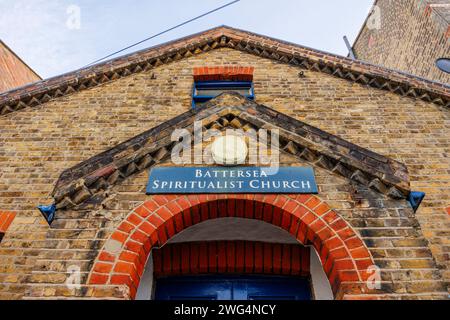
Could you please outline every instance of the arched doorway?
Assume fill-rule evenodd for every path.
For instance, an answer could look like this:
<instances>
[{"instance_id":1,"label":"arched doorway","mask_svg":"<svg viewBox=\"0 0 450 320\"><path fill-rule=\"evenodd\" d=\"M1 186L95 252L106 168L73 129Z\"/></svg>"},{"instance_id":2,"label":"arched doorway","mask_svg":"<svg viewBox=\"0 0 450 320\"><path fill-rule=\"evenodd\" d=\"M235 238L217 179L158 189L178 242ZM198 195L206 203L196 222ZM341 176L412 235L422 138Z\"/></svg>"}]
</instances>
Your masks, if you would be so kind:
<instances>
[{"instance_id":1,"label":"arched doorway","mask_svg":"<svg viewBox=\"0 0 450 320\"><path fill-rule=\"evenodd\" d=\"M161 248L153 249L149 257L138 290L136 300L173 300L187 297L191 300L195 299L237 299L241 300L254 299L311 300L332 300L334 297L318 256L314 248L301 245L297 239L283 229L259 220L236 218L219 218L202 222L186 229L172 238Z\"/></svg>"},{"instance_id":2,"label":"arched doorway","mask_svg":"<svg viewBox=\"0 0 450 320\"><path fill-rule=\"evenodd\" d=\"M278 227L290 233L300 244L312 246L316 250L335 297L339 300L349 293L363 294L369 291L365 283L370 274L366 272L368 267L374 265L372 257L362 241L349 224L317 196L309 195L162 195L154 196L130 213L108 240L98 257L87 282L92 285L125 285L129 290L130 298L135 298L151 249L162 247L177 234L190 227L207 220L222 218L238 218L260 220Z\"/></svg>"},{"instance_id":3,"label":"arched doorway","mask_svg":"<svg viewBox=\"0 0 450 320\"><path fill-rule=\"evenodd\" d=\"M138 290L137 299L142 300L264 300L277 298L284 300L310 300L312 296L310 277L310 248L295 244L288 244L261 242L228 240L230 241L210 241L169 243L160 249L152 249L152 255L148 262Z\"/></svg>"}]
</instances>

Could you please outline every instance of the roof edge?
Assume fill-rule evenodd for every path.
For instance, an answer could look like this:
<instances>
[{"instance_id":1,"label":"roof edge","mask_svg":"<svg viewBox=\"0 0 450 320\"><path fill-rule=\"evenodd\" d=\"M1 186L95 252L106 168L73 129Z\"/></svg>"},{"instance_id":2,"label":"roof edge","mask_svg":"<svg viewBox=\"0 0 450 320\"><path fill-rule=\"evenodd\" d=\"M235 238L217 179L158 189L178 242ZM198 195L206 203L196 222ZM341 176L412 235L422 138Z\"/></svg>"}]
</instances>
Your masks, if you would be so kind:
<instances>
[{"instance_id":1,"label":"roof edge","mask_svg":"<svg viewBox=\"0 0 450 320\"><path fill-rule=\"evenodd\" d=\"M219 26L186 36L178 38L159 44L140 50L130 53L122 55L94 64L90 65L57 75L49 78L43 79L39 76L41 79L41 81L18 88L14 88L10 90L4 92L0 92L0 103L1 105L4 96L8 96L20 91L24 90L33 85L43 84L57 80L66 78L72 76L76 74L80 74L84 73L88 71L93 72L97 69L102 69L109 65L113 65L110 67L114 67L116 61L133 57L153 51L182 41L187 41L193 38L196 38L201 36L221 29L222 28L226 28L226 26Z\"/></svg>"},{"instance_id":2,"label":"roof edge","mask_svg":"<svg viewBox=\"0 0 450 320\"><path fill-rule=\"evenodd\" d=\"M373 0L373 3L369 12L365 19L363 24L358 33L356 38L355 39L353 43L352 47L353 51L357 42L361 36L367 24L369 18L374 8L377 4L379 0Z\"/></svg>"},{"instance_id":3,"label":"roof edge","mask_svg":"<svg viewBox=\"0 0 450 320\"><path fill-rule=\"evenodd\" d=\"M416 98L446 106L450 106L450 86L444 84L364 62L302 46L285 41L225 26L220 26L199 33L165 43L85 68L31 84L27 86L0 94L0 116L12 112L28 107L33 107L47 102L55 98L90 88L136 73L153 69L161 65L215 49L223 47L235 49L280 62L293 65L313 71L323 72L343 79L386 90L405 96Z\"/></svg>"},{"instance_id":4,"label":"roof edge","mask_svg":"<svg viewBox=\"0 0 450 320\"><path fill-rule=\"evenodd\" d=\"M25 67L31 71L34 75L40 79L40 80L37 81L32 83L32 84L40 81L42 78L34 69L30 67L28 63L27 63L14 51L3 41L0 38L0 44L2 45L16 57ZM22 86L18 88L21 88L25 86ZM8 90L10 91L14 90L13 88L12 90ZM17 89L16 87L15 89Z\"/></svg>"}]
</instances>

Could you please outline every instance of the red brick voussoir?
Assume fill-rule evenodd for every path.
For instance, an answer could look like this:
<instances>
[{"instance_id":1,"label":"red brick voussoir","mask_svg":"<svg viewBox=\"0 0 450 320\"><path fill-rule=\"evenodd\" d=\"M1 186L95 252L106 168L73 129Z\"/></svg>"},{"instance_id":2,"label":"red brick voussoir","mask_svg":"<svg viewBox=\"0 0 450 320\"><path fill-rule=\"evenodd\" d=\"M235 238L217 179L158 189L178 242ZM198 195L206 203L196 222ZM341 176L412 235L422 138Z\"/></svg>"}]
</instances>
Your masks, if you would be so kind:
<instances>
[{"instance_id":1,"label":"red brick voussoir","mask_svg":"<svg viewBox=\"0 0 450 320\"><path fill-rule=\"evenodd\" d=\"M135 297L148 258L152 249L161 247L170 239L178 233L189 227L204 221L224 217L234 217L260 220L281 228L292 234L301 244L313 246L319 254L323 266L336 298L340 299L347 295L362 294L366 293L366 288L363 284L370 275L366 272L368 267L374 264L373 259L364 243L347 222L318 197L313 195L273 195L236 194L232 195L157 195L133 210L112 234L97 258L88 280L89 285L124 285L129 288L131 298Z\"/></svg>"}]
</instances>

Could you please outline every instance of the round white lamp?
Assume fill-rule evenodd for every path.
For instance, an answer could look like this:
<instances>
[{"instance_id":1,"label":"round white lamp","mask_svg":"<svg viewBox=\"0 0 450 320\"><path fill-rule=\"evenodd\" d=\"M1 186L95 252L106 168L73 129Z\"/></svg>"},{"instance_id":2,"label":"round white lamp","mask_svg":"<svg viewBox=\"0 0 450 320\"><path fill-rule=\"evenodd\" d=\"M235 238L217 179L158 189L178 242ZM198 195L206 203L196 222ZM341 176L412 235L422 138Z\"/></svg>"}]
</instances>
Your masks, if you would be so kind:
<instances>
[{"instance_id":1,"label":"round white lamp","mask_svg":"<svg viewBox=\"0 0 450 320\"><path fill-rule=\"evenodd\" d=\"M213 158L217 164L227 166L232 166L239 165L245 163L248 153L248 148L244 138L238 136L229 135L217 138L212 145L211 150Z\"/></svg>"}]
</instances>

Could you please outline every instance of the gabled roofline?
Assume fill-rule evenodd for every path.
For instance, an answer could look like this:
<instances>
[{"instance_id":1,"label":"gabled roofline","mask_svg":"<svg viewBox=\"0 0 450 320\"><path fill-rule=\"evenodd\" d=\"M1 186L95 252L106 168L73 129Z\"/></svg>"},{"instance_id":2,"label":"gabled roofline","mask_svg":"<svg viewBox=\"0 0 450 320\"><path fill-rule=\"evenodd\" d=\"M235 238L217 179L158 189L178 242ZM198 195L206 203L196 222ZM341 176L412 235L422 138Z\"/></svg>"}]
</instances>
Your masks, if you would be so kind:
<instances>
[{"instance_id":1,"label":"gabled roofline","mask_svg":"<svg viewBox=\"0 0 450 320\"><path fill-rule=\"evenodd\" d=\"M168 159L176 143L171 138L174 129L186 129L192 132L195 121L201 121L204 128L226 129L230 127L246 130L256 129L278 130L280 138L280 150L307 161L332 173L343 177L387 196L397 199L406 199L410 193L410 186L408 170L404 164L358 146L263 105L251 101L236 93L225 93L207 103L203 106L186 112L87 160L63 172L57 182L52 195L57 209L80 208L84 206L99 205L106 199L110 187L133 175L148 169Z\"/></svg>"},{"instance_id":2,"label":"gabled roofline","mask_svg":"<svg viewBox=\"0 0 450 320\"><path fill-rule=\"evenodd\" d=\"M367 24L369 18L374 8L377 4L379 0L373 0L373 3L369 12L364 21L364 22L361 27L353 43L352 47L353 51L357 42L361 36Z\"/></svg>"},{"instance_id":3,"label":"gabled roofline","mask_svg":"<svg viewBox=\"0 0 450 320\"><path fill-rule=\"evenodd\" d=\"M367 25L367 23L375 6L377 6L379 2L379 0L374 0L374 2L369 13L365 19L364 23L362 25L358 34L353 43L352 48L355 53L357 60L358 58L357 53L355 49L355 47ZM394 70L400 73L414 77L417 77L414 74L403 71L396 69L391 69ZM446 85L448 86L448 85L442 82L434 80L434 82ZM373 65L381 67L383 67L382 65L374 64ZM430 79L418 77L422 79L424 80L428 80ZM435 8L431 7L432 10L435 10ZM443 19L441 15L439 14L440 18ZM364 60L359 60L362 61Z\"/></svg>"},{"instance_id":4,"label":"gabled roofline","mask_svg":"<svg viewBox=\"0 0 450 320\"><path fill-rule=\"evenodd\" d=\"M153 69L161 65L219 48L231 48L309 70L321 72L354 82L399 94L449 107L450 103L450 86L397 71L317 50L298 45L288 42L225 26L221 26L209 30L120 57L82 69L28 85L24 87L0 94L0 116L5 114L28 107L33 107L47 102L55 98L67 95L103 84L136 73Z\"/></svg>"}]
</instances>

